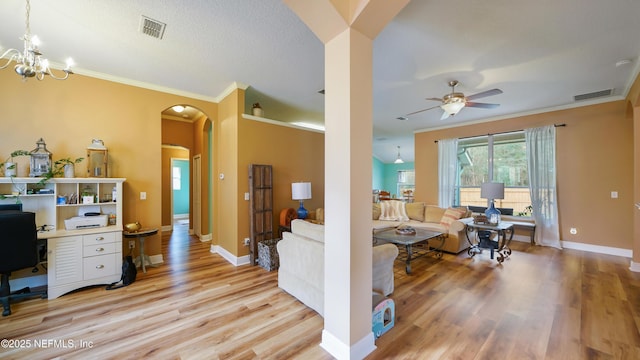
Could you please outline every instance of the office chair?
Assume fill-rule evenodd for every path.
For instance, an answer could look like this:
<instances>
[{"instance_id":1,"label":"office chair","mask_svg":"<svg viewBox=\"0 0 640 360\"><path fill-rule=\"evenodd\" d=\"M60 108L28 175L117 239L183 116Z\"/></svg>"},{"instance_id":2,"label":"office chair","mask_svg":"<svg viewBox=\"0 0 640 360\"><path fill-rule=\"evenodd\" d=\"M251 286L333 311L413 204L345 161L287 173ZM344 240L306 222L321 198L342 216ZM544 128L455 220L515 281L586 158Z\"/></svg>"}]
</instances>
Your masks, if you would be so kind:
<instances>
[{"instance_id":1,"label":"office chair","mask_svg":"<svg viewBox=\"0 0 640 360\"><path fill-rule=\"evenodd\" d=\"M37 236L34 213L11 210L0 211L0 255L0 301L3 306L3 316L7 316L11 314L10 301L17 299L36 296L43 298L47 296L46 290L33 292L27 287L12 293L10 288L9 279L11 272L34 266L38 263L37 246Z\"/></svg>"}]
</instances>

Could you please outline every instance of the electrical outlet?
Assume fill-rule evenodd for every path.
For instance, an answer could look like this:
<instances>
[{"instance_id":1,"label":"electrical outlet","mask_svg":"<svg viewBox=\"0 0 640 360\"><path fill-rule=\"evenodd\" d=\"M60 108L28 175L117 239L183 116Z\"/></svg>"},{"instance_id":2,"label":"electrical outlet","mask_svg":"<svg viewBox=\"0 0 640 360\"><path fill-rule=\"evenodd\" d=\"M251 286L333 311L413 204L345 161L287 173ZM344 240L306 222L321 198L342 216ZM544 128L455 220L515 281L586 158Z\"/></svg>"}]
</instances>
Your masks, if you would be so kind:
<instances>
[{"instance_id":1,"label":"electrical outlet","mask_svg":"<svg viewBox=\"0 0 640 360\"><path fill-rule=\"evenodd\" d=\"M245 238L244 241L244 246L249 246L250 244L250 238Z\"/></svg>"},{"instance_id":2,"label":"electrical outlet","mask_svg":"<svg viewBox=\"0 0 640 360\"><path fill-rule=\"evenodd\" d=\"M146 200L147 196L146 192L140 192L140 200Z\"/></svg>"},{"instance_id":3,"label":"electrical outlet","mask_svg":"<svg viewBox=\"0 0 640 360\"><path fill-rule=\"evenodd\" d=\"M570 234L575 235L577 234L577 229L575 228L570 228Z\"/></svg>"},{"instance_id":4,"label":"electrical outlet","mask_svg":"<svg viewBox=\"0 0 640 360\"><path fill-rule=\"evenodd\" d=\"M131 249L135 248L135 240L129 240L129 248Z\"/></svg>"}]
</instances>

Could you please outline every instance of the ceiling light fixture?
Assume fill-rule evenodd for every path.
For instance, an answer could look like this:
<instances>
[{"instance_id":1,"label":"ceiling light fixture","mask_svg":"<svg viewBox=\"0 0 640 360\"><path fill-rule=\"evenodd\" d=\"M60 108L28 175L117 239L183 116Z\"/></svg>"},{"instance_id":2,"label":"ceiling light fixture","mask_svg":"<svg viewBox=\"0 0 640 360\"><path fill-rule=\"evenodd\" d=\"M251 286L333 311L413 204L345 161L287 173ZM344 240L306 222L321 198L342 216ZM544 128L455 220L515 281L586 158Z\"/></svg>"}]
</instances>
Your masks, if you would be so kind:
<instances>
[{"instance_id":1,"label":"ceiling light fixture","mask_svg":"<svg viewBox=\"0 0 640 360\"><path fill-rule=\"evenodd\" d=\"M181 105L176 105L172 107L173 110L178 113L182 113L185 109L185 107Z\"/></svg>"},{"instance_id":2,"label":"ceiling light fixture","mask_svg":"<svg viewBox=\"0 0 640 360\"><path fill-rule=\"evenodd\" d=\"M400 152L400 146L397 146L398 151L397 155L397 159L393 162L396 164L401 164L405 162L401 159Z\"/></svg>"},{"instance_id":3,"label":"ceiling light fixture","mask_svg":"<svg viewBox=\"0 0 640 360\"><path fill-rule=\"evenodd\" d=\"M24 42L24 48L23 52L16 49L9 49L2 54L0 58L8 58L7 62L0 67L0 69L6 68L13 61L17 62L14 69L18 75L22 76L25 81L30 77L34 77L39 80L43 80L47 74L57 80L65 80L73 73L70 68L74 62L69 58L66 63L66 68L62 70L65 73L63 77L55 76L50 69L48 60L41 57L42 55L38 49L39 41L37 37L30 34L30 1L26 0L26 31L22 39Z\"/></svg>"},{"instance_id":4,"label":"ceiling light fixture","mask_svg":"<svg viewBox=\"0 0 640 360\"><path fill-rule=\"evenodd\" d=\"M452 97L448 99L445 99L446 103L440 106L442 110L451 116L453 116L457 114L461 109L465 107L465 101L464 97L460 98L461 97Z\"/></svg>"}]
</instances>

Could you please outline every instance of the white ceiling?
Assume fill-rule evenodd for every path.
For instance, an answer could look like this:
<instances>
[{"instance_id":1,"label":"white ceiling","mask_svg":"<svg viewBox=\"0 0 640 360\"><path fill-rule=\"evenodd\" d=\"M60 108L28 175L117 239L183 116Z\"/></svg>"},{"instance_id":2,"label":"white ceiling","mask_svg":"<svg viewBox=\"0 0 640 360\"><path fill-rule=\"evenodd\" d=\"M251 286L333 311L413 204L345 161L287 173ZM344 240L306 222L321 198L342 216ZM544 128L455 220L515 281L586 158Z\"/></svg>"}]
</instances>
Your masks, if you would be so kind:
<instances>
[{"instance_id":1,"label":"white ceiling","mask_svg":"<svg viewBox=\"0 0 640 360\"><path fill-rule=\"evenodd\" d=\"M640 41L640 1L636 0L428 0L412 0L374 41L374 155L387 163L395 160L398 145L405 161L413 161L413 132L417 130L452 126L552 108L583 105L574 101L574 95L614 88L613 96L599 101L615 100L625 96L639 69ZM74 59L76 73L121 81L214 101L234 82L250 85L246 102L260 101L267 117L285 121L322 122L324 102L318 91L324 87L323 45L281 0L31 0L31 31L41 39L40 51L53 63L63 63L68 56ZM496 109L465 108L457 115L442 122L439 108L423 112L403 121L395 120L399 116L438 104L424 98L441 97L449 91L447 81L455 79L461 81L456 90L468 95L498 87L505 93L477 101L502 104ZM25 0L1 0L0 5L0 45L2 49L22 47L20 39L25 29ZM166 23L167 27L162 41L139 33L141 15ZM616 66L617 62L627 59L632 63Z\"/></svg>"}]
</instances>

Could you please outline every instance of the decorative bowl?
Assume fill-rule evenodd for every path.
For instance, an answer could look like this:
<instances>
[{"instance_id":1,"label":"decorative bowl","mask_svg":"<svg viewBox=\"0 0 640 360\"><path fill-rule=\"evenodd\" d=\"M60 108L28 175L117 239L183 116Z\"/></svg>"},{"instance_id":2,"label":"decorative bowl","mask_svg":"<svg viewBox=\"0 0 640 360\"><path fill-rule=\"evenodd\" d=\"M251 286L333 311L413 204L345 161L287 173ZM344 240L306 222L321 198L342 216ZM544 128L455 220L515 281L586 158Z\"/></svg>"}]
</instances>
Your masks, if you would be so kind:
<instances>
[{"instance_id":1,"label":"decorative bowl","mask_svg":"<svg viewBox=\"0 0 640 360\"><path fill-rule=\"evenodd\" d=\"M129 223L124 225L125 230L132 233L135 232L139 231L142 227L140 223L138 222L134 222L136 223Z\"/></svg>"},{"instance_id":2,"label":"decorative bowl","mask_svg":"<svg viewBox=\"0 0 640 360\"><path fill-rule=\"evenodd\" d=\"M400 235L414 235L416 234L416 230L414 228L410 227L400 227L395 229L396 233Z\"/></svg>"}]
</instances>

